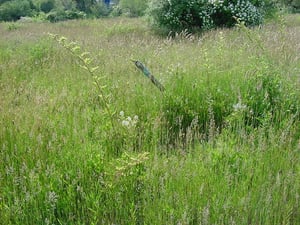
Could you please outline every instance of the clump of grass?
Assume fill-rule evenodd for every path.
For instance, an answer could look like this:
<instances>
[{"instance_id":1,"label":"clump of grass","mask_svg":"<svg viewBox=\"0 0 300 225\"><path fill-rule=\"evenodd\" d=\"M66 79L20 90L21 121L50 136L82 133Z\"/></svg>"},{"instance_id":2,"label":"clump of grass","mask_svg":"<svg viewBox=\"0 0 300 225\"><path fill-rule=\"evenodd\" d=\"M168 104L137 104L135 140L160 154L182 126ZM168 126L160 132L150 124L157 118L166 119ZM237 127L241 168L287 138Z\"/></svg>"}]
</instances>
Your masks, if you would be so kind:
<instances>
[{"instance_id":1,"label":"clump of grass","mask_svg":"<svg viewBox=\"0 0 300 225\"><path fill-rule=\"evenodd\" d=\"M20 24L16 23L15 23L9 22L11 23L6 23L7 27L6 25L6 29L9 31L12 31L20 29L22 26Z\"/></svg>"},{"instance_id":2,"label":"clump of grass","mask_svg":"<svg viewBox=\"0 0 300 225\"><path fill-rule=\"evenodd\" d=\"M297 124L299 116L299 99L295 98L294 93L295 93L294 86L285 78L285 74L279 74L278 68L275 64L275 59L265 47L261 36L254 31L250 30L241 23L239 25L240 32L246 36L254 50L251 59L255 61L243 75L234 74L240 79L236 82L233 74L221 72L219 76L210 72L215 69L214 62L210 60L206 50L204 52L204 67L209 70L199 72L199 74L176 71L173 75L172 83L176 84L170 90L165 97L163 105L163 110L165 122L165 129L166 141L174 145L174 143L185 143L189 140L197 141L206 140L220 132L225 128L236 126L243 127L244 130L250 130L267 124L271 127L281 127L280 121L289 120L292 116ZM215 44L218 54L221 54L224 49L224 40L223 33L220 32L221 37Z\"/></svg>"},{"instance_id":3,"label":"clump of grass","mask_svg":"<svg viewBox=\"0 0 300 225\"><path fill-rule=\"evenodd\" d=\"M234 100L234 96L226 94L231 89L225 85L219 85L211 79L212 85L207 84L205 80L197 79L197 81L185 74L183 74L173 80L178 85L166 95L163 108L166 124L165 124L169 137L169 142L179 141L180 142L186 142L188 132L197 139L199 138L205 140L208 138L212 123L214 123L215 128L221 130L224 124L225 118L231 113ZM218 83L221 82L222 77L219 77Z\"/></svg>"}]
</instances>

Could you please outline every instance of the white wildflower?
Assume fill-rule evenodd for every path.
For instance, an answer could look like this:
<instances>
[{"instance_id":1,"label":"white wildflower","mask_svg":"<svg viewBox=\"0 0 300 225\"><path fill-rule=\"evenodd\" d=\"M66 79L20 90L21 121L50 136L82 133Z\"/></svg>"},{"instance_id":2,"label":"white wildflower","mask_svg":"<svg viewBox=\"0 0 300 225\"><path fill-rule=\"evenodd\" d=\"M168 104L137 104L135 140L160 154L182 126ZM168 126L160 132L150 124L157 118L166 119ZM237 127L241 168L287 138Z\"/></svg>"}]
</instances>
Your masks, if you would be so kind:
<instances>
[{"instance_id":1,"label":"white wildflower","mask_svg":"<svg viewBox=\"0 0 300 225\"><path fill-rule=\"evenodd\" d=\"M119 121L120 121L122 126L124 127L128 127L128 128L132 127L136 127L135 126L137 123L139 118L136 114L133 118L129 116L125 116L125 115L124 111L122 111L119 113L120 117Z\"/></svg>"},{"instance_id":2,"label":"white wildflower","mask_svg":"<svg viewBox=\"0 0 300 225\"><path fill-rule=\"evenodd\" d=\"M238 111L246 109L247 106L242 104L243 103L239 102L238 103L233 105L234 111Z\"/></svg>"},{"instance_id":3,"label":"white wildflower","mask_svg":"<svg viewBox=\"0 0 300 225\"><path fill-rule=\"evenodd\" d=\"M122 126L124 126L128 127L130 124L131 123L127 120L123 120L122 122Z\"/></svg>"},{"instance_id":4,"label":"white wildflower","mask_svg":"<svg viewBox=\"0 0 300 225\"><path fill-rule=\"evenodd\" d=\"M124 111L120 111L119 115L121 116L119 117L124 117Z\"/></svg>"}]
</instances>

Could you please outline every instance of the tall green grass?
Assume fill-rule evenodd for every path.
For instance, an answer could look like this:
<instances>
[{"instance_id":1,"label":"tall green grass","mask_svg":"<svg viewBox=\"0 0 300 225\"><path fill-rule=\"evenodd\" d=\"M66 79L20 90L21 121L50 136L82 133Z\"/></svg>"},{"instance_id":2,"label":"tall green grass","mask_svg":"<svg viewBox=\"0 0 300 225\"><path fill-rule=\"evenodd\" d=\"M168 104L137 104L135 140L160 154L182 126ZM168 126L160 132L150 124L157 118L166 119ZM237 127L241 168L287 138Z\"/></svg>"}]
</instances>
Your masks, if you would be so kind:
<instances>
[{"instance_id":1,"label":"tall green grass","mask_svg":"<svg viewBox=\"0 0 300 225\"><path fill-rule=\"evenodd\" d=\"M71 21L54 24L34 23L18 24L13 30L8 22L0 24L0 216L0 224L297 224L300 219L299 208L300 173L299 112L300 101L299 78L299 15L283 18L279 23L270 23L261 28L248 30L244 27L211 31L198 36L182 32L169 37L161 37L150 31L141 19L114 19ZM59 43L48 36L49 32L76 42L83 52L89 52L89 57L99 68L93 72L94 77L80 66L79 54L74 56ZM167 91L163 94L136 69L131 59L141 60L165 86ZM106 77L100 81L105 86L105 102L112 111L108 113L99 95L99 88L92 83L97 76Z\"/></svg>"}]
</instances>

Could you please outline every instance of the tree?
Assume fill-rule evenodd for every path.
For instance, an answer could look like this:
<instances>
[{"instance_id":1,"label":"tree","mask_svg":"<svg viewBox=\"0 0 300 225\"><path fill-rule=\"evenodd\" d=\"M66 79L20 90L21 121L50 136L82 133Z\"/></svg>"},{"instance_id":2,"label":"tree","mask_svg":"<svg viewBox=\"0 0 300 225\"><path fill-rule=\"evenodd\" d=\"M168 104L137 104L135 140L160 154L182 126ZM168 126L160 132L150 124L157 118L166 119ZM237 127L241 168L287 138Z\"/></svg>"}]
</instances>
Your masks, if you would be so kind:
<instances>
[{"instance_id":1,"label":"tree","mask_svg":"<svg viewBox=\"0 0 300 225\"><path fill-rule=\"evenodd\" d=\"M97 0L76 0L77 9L84 12L89 13L90 13L90 9L93 5L97 4Z\"/></svg>"},{"instance_id":2,"label":"tree","mask_svg":"<svg viewBox=\"0 0 300 225\"><path fill-rule=\"evenodd\" d=\"M235 17L249 26L257 25L263 23L263 17L262 10L248 0L171 0L151 0L150 3L148 13L153 23L163 28L174 31L183 30L187 29L191 31L196 29L205 30L217 27L228 27L233 26L236 22L234 18ZM252 0L259 3L264 0Z\"/></svg>"},{"instance_id":3,"label":"tree","mask_svg":"<svg viewBox=\"0 0 300 225\"><path fill-rule=\"evenodd\" d=\"M46 13L50 12L53 8L54 10L55 4L55 0L43 0L40 5L40 10Z\"/></svg>"},{"instance_id":4,"label":"tree","mask_svg":"<svg viewBox=\"0 0 300 225\"><path fill-rule=\"evenodd\" d=\"M14 21L19 19L23 16L30 16L32 15L34 11L34 7L31 1L25 0L14 0L10 1L6 1L0 5L0 20L5 21Z\"/></svg>"},{"instance_id":5,"label":"tree","mask_svg":"<svg viewBox=\"0 0 300 225\"><path fill-rule=\"evenodd\" d=\"M123 14L124 12L130 16L135 17L144 15L145 9L146 11L148 1L146 0L120 0L119 4Z\"/></svg>"}]
</instances>

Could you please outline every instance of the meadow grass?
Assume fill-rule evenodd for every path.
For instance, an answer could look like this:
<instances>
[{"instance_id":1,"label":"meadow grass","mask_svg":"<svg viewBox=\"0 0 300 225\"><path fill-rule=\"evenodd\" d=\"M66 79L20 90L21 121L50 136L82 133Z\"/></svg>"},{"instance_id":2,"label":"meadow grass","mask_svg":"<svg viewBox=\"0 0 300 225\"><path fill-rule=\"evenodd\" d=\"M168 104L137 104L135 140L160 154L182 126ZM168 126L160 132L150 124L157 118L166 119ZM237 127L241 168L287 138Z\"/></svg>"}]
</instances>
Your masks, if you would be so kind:
<instances>
[{"instance_id":1,"label":"meadow grass","mask_svg":"<svg viewBox=\"0 0 300 225\"><path fill-rule=\"evenodd\" d=\"M300 220L300 141L300 103L299 14L272 21L260 28L248 29L242 26L231 29L220 29L196 35L183 32L164 37L151 30L142 19L115 18L109 19L69 21L55 24L45 23L0 23L0 30L0 191L0 224L298 224ZM135 68L132 59L142 61L167 89L163 94ZM50 38L49 33L66 38L67 43L73 41L82 49L73 55L61 43ZM82 62L78 57L83 52L89 52L89 58L98 69L91 74L81 68ZM96 81L104 88L103 94L93 82L100 77L104 78ZM111 110L104 110L103 97Z\"/></svg>"}]
</instances>

